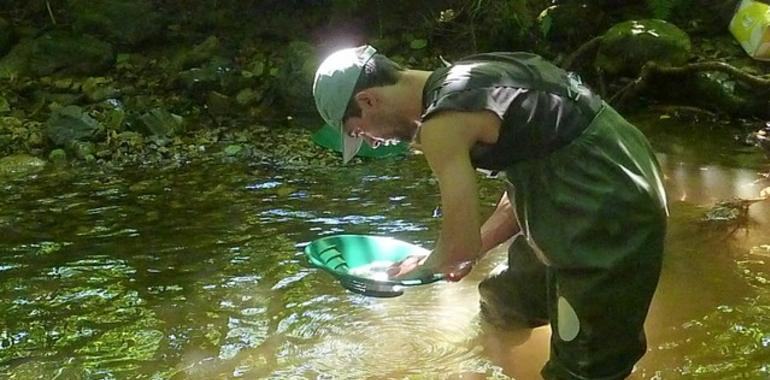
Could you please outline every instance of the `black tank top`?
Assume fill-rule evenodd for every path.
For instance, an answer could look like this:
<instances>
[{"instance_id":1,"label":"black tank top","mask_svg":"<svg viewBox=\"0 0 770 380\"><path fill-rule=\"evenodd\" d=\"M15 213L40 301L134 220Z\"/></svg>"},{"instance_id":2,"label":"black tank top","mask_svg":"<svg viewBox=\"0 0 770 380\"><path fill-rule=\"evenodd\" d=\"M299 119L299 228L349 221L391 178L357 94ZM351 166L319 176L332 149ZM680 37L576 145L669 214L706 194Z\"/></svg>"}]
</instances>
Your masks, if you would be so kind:
<instances>
[{"instance_id":1,"label":"black tank top","mask_svg":"<svg viewBox=\"0 0 770 380\"><path fill-rule=\"evenodd\" d=\"M518 52L514 53L484 53L463 58L449 66L434 71L428 79L423 90L423 122L440 111L473 111L488 110L494 112L502 121L500 134L495 144L478 143L471 149L471 161L475 168L491 170L502 170L519 161L542 157L567 144L579 135L589 124L601 106L602 100L581 84L576 76L568 73L534 54Z\"/></svg>"}]
</instances>

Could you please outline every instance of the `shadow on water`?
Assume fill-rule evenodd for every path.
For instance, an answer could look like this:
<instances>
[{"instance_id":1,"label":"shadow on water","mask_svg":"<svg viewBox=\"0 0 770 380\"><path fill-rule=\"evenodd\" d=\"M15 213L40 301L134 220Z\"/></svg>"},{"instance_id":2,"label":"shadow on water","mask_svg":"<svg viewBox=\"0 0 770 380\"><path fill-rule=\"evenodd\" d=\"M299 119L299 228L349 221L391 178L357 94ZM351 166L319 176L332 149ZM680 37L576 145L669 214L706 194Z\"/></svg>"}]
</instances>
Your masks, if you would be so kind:
<instances>
[{"instance_id":1,"label":"shadow on water","mask_svg":"<svg viewBox=\"0 0 770 380\"><path fill-rule=\"evenodd\" d=\"M536 378L548 354L549 328L503 332L485 325L479 320L477 285L491 269L504 262L505 249L501 246L460 283L439 283L407 290L406 295L391 299L367 298L344 291L325 273L309 267L301 253L301 245L321 236L345 232L395 236L430 248L439 222L431 214L439 199L429 171L418 156L401 161L383 161L356 167L271 169L240 164L203 164L168 170L101 173L96 170L47 173L1 184L0 195L5 201L0 213L0 305L5 321L0 328L0 377L15 379L176 379L259 378ZM691 152L684 137L664 144L668 131L648 131L661 153L672 209L665 266L648 322L649 352L636 367L635 379L735 379L770 378L770 202L755 203L748 212L754 222L731 233L699 223L708 207L721 198L754 197L768 184L756 176L758 157L735 163L715 145L717 160ZM492 180L483 180L482 200L489 212L501 188Z\"/></svg>"}]
</instances>

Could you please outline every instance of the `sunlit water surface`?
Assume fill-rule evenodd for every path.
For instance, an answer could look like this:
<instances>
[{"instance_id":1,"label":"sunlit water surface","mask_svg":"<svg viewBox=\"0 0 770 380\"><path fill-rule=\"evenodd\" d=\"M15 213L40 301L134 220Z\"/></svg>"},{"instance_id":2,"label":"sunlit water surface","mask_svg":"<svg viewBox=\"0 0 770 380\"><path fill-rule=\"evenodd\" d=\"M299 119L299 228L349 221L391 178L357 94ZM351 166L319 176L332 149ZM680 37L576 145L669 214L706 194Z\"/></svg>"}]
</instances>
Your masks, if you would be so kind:
<instances>
[{"instance_id":1,"label":"sunlit water surface","mask_svg":"<svg viewBox=\"0 0 770 380\"><path fill-rule=\"evenodd\" d=\"M304 244L319 237L340 233L389 235L431 248L439 220L431 216L439 201L436 186L420 156L343 168L268 168L239 163L203 163L152 171L132 170L105 173L96 168L61 171L51 170L31 178L4 181L0 187L0 296L0 377L12 379L106 379L477 378L535 379L548 354L549 328L512 332L498 331L481 323L476 287L489 271L506 260L504 247L487 257L461 283L440 283L408 289L403 296L389 299L368 298L345 291L328 274L310 267L301 253ZM654 121L641 120L660 152L672 207L667 252L661 282L647 323L649 350L632 377L640 379L770 379L770 201L751 206L752 223L733 232L701 225L698 221L716 200L735 197L754 198L769 184L756 173L764 170L761 156L733 151L729 141L712 141L713 146L696 145L683 133L651 130ZM499 182L482 180L482 197L487 215L499 195Z\"/></svg>"}]
</instances>

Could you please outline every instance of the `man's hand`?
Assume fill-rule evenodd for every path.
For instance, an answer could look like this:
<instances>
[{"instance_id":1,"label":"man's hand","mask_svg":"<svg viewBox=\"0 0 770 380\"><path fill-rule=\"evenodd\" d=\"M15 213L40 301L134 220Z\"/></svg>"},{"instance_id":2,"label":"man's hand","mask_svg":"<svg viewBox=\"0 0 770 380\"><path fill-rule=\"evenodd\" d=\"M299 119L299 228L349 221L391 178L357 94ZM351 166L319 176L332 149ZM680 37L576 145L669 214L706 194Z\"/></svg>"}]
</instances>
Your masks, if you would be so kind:
<instances>
[{"instance_id":1,"label":"man's hand","mask_svg":"<svg viewBox=\"0 0 770 380\"><path fill-rule=\"evenodd\" d=\"M426 267L422 266L428 256L426 255L411 255L400 262L394 263L387 271L389 278L400 280L407 279L425 278L418 275L425 274ZM421 270L416 270L419 266Z\"/></svg>"},{"instance_id":2,"label":"man's hand","mask_svg":"<svg viewBox=\"0 0 770 380\"><path fill-rule=\"evenodd\" d=\"M417 280L430 278L437 273L442 273L446 280L454 282L459 281L471 271L473 265L473 261L465 261L441 268L434 268L427 259L429 256L410 256L398 263L393 264L387 271L389 278L397 280Z\"/></svg>"}]
</instances>

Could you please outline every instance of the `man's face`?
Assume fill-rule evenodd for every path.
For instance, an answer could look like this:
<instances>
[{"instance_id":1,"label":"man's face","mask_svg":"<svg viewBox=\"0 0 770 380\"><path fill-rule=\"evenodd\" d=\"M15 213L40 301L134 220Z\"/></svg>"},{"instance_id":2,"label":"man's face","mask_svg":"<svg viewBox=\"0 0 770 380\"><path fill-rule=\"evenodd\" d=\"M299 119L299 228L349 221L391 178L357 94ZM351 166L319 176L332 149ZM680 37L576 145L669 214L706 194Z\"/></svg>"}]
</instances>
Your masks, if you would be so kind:
<instances>
[{"instance_id":1,"label":"man's face","mask_svg":"<svg viewBox=\"0 0 770 380\"><path fill-rule=\"evenodd\" d=\"M417 122L395 112L388 110L384 110L372 108L362 110L361 117L349 117L343 126L344 132L351 136L361 136L367 144L374 148L384 144L387 145L401 141L411 141L418 124Z\"/></svg>"}]
</instances>

